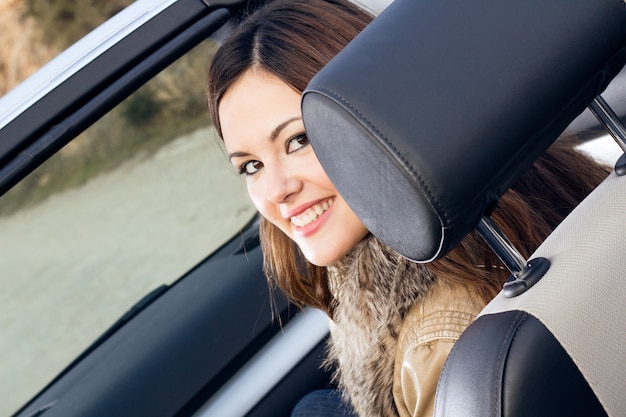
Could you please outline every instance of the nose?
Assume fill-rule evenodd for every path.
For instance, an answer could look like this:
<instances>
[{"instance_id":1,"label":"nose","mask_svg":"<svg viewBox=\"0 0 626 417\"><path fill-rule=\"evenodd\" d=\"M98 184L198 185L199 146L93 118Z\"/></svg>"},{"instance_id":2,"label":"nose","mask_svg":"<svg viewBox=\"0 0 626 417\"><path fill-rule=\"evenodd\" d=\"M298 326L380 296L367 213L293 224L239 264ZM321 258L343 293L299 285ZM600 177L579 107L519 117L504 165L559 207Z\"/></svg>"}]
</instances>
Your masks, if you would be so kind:
<instances>
[{"instance_id":1,"label":"nose","mask_svg":"<svg viewBox=\"0 0 626 417\"><path fill-rule=\"evenodd\" d=\"M299 192L302 188L303 183L297 174L287 167L281 165L271 168L265 167L266 193L266 199L275 204L281 204L287 202L291 196Z\"/></svg>"}]
</instances>

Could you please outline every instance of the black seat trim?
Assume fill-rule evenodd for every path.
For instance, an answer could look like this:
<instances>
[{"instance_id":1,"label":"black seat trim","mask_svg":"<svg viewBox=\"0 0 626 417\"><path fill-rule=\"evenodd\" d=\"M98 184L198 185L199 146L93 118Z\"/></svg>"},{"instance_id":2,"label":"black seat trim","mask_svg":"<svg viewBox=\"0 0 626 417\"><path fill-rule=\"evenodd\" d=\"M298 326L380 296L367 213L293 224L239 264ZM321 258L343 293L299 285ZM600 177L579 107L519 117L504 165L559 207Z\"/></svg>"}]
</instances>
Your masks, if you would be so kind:
<instances>
[{"instance_id":1,"label":"black seat trim","mask_svg":"<svg viewBox=\"0 0 626 417\"><path fill-rule=\"evenodd\" d=\"M477 417L505 416L516 417L566 416L570 417L607 416L606 412L571 358L552 334L537 318L523 311L508 311L503 313L481 316L464 332L451 351L439 381L434 416Z\"/></svg>"}]
</instances>

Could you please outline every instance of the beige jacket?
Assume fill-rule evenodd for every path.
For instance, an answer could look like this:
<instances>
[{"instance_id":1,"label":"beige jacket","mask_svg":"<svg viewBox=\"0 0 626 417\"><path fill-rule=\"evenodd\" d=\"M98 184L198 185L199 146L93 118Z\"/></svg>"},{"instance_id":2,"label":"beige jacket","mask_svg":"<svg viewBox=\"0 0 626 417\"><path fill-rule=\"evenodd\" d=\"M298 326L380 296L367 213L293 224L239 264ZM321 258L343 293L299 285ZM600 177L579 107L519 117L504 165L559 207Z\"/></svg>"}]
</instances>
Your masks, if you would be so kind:
<instances>
[{"instance_id":1,"label":"beige jacket","mask_svg":"<svg viewBox=\"0 0 626 417\"><path fill-rule=\"evenodd\" d=\"M463 331L474 319L483 307L481 302L472 297L465 287L460 286L452 287L434 284L428 297L422 302L414 305L404 319L400 333L395 357L393 391L394 399L400 417L432 416L438 379L446 359L452 347Z\"/></svg>"},{"instance_id":2,"label":"beige jacket","mask_svg":"<svg viewBox=\"0 0 626 417\"><path fill-rule=\"evenodd\" d=\"M336 368L336 380L341 390L345 393L360 417L432 416L435 387L444 361L451 347L462 331L480 311L482 303L478 300L472 301L472 296L464 287L441 284L423 265L410 262L371 236L360 243L344 259L329 269L330 286L336 301L327 361Z\"/></svg>"}]
</instances>

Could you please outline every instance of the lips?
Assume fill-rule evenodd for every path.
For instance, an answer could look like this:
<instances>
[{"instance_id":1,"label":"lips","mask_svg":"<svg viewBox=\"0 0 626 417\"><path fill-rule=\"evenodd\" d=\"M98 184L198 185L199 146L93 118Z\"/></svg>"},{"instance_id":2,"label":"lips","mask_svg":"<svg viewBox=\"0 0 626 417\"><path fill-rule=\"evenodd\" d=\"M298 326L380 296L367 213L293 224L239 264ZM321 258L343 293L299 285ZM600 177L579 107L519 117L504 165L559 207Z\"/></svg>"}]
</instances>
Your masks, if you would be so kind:
<instances>
[{"instance_id":1,"label":"lips","mask_svg":"<svg viewBox=\"0 0 626 417\"><path fill-rule=\"evenodd\" d=\"M330 198L314 205L298 215L290 218L291 223L297 227L304 227L312 223L329 208L331 207L334 201L334 198Z\"/></svg>"}]
</instances>

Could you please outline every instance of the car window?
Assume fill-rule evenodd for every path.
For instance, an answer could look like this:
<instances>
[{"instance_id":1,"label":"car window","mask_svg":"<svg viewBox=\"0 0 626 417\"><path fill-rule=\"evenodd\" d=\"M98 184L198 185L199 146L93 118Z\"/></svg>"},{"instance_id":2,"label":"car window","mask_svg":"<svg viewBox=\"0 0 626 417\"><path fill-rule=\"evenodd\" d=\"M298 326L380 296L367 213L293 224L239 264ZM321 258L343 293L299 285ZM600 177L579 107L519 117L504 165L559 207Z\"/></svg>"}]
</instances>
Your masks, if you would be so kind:
<instances>
[{"instance_id":1,"label":"car window","mask_svg":"<svg viewBox=\"0 0 626 417\"><path fill-rule=\"evenodd\" d=\"M170 284L238 232L256 213L246 195L244 179L237 176L225 157L220 142L209 124L205 101L205 81L209 59L217 47L208 39L149 82L63 149L0 199L0 366L0 415L10 415L42 388L145 294L163 284Z\"/></svg>"}]
</instances>

